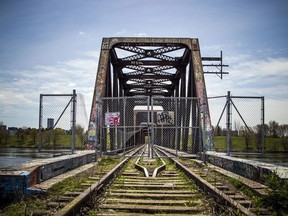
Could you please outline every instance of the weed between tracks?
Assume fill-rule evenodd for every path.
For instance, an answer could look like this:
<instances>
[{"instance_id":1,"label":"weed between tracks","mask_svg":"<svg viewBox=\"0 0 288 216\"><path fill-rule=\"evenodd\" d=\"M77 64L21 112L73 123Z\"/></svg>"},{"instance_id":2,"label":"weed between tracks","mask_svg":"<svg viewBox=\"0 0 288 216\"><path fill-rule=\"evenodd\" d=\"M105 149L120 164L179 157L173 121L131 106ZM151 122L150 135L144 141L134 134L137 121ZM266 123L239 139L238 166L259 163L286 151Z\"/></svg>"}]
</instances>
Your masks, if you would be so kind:
<instances>
[{"instance_id":1,"label":"weed between tracks","mask_svg":"<svg viewBox=\"0 0 288 216\"><path fill-rule=\"evenodd\" d=\"M208 204L205 200L204 194L198 190L194 183L185 176L185 174L176 169L175 164L171 163L169 160L165 160L166 164L166 170L162 173L180 173L179 179L175 180L176 182L172 184L177 185L177 182L186 186L182 188L178 187L174 189L169 186L169 187L161 189L155 189L154 187L148 188L145 187L145 190L149 191L150 190L160 190L158 191L165 190L182 190L186 192L191 190L191 192L195 191L195 195L191 195L191 198L176 197L174 198L175 202L168 205L174 206L174 205L179 207L179 200L187 199L181 204L184 207L196 207L203 208L208 210ZM106 203L106 199L112 198L110 197L109 192L116 190L128 183L125 180L125 176L118 176L114 182L118 185L112 185L107 189L105 194L106 198L103 198L102 203ZM134 161L130 161L123 169L120 173L123 173L134 172L132 171L139 172L134 169ZM150 169L158 167L163 164L159 158L153 161L148 159L148 165ZM150 201L155 201L151 203L155 206L159 206L164 205L156 202L158 198L142 198L148 201L145 205L149 206L149 200ZM139 193L140 187L135 188L132 186L126 189L130 191L136 190L132 193ZM157 182L157 177L155 178L146 178L145 183L150 181L154 183ZM159 199L164 200L171 200L168 195L166 197L164 192L162 197ZM93 209L86 214L88 215L96 215L95 210L97 209ZM117 205L121 203L115 201L110 201L109 204ZM143 160L141 165L145 166L147 169L147 161ZM161 173L158 177L164 177ZM113 210L114 214L118 210ZM170 179L168 176L167 178L168 182ZM145 210L141 213L147 213ZM159 209L159 213L161 213ZM163 214L166 212L162 212ZM161 187L161 182L160 185Z\"/></svg>"}]
</instances>

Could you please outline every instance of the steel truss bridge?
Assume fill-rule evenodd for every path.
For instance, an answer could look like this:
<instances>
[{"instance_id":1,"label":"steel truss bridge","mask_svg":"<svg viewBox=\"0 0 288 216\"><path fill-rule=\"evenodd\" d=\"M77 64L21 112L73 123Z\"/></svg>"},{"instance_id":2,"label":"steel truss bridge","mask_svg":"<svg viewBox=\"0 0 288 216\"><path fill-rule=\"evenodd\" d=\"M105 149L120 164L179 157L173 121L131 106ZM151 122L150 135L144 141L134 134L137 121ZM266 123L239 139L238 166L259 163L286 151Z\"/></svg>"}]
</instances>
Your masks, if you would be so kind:
<instances>
[{"instance_id":1,"label":"steel truss bridge","mask_svg":"<svg viewBox=\"0 0 288 216\"><path fill-rule=\"evenodd\" d=\"M222 51L220 57L201 57L200 46L197 38L103 38L100 55L91 110L89 128L89 137L90 143L103 151L115 151L124 150L139 144L147 143L168 147L172 149L194 153L213 149L213 135L206 90L204 73L214 73L221 77L228 72L223 72L222 68L226 66L222 62ZM204 71L213 66L216 71Z\"/></svg>"}]
</instances>

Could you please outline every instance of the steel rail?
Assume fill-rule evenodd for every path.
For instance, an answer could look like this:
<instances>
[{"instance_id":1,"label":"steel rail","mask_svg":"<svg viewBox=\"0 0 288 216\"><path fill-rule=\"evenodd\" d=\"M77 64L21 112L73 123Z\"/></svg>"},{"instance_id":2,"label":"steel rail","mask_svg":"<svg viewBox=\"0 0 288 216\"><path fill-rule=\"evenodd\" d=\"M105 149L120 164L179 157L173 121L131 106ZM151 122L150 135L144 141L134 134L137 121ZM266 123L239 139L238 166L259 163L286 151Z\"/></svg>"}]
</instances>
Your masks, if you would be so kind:
<instances>
[{"instance_id":1,"label":"steel rail","mask_svg":"<svg viewBox=\"0 0 288 216\"><path fill-rule=\"evenodd\" d=\"M117 165L97 182L93 184L87 189L77 197L58 212L55 214L58 216L74 215L80 212L82 206L84 206L91 198L99 193L113 180L115 176L131 158L135 157L136 154L138 154L136 162L134 164L135 168L145 173L146 177L150 177L147 168L143 166L139 165L140 159L144 157L144 154L147 149L147 145L136 148L133 152L126 156L126 158ZM209 194L220 200L225 201L223 202L237 211L248 216L256 216L256 214L252 212L247 208L246 208L238 202L230 197L222 191L214 186L177 160L169 152L157 147L154 147L153 151L155 154L156 158L160 158L163 164L154 169L153 173L152 178L158 176L156 175L166 168L166 164L162 157L161 153L166 157L173 163L174 163L179 170L183 171L183 173L195 182L202 191Z\"/></svg>"},{"instance_id":2,"label":"steel rail","mask_svg":"<svg viewBox=\"0 0 288 216\"><path fill-rule=\"evenodd\" d=\"M143 149L143 150L140 155L137 159L134 166L135 166L136 169L144 173L145 175L145 177L149 177L149 173L146 167L140 165L139 162L140 160L143 156L145 152L145 151L148 147L147 146L149 145L146 145Z\"/></svg>"},{"instance_id":3,"label":"steel rail","mask_svg":"<svg viewBox=\"0 0 288 216\"><path fill-rule=\"evenodd\" d=\"M117 165L110 171L100 179L100 180L93 184L69 203L63 208L54 215L58 216L62 216L75 215L75 213L79 212L82 206L89 201L93 194L94 195L104 187L109 184L109 183L127 162L131 159L133 155L137 154L144 147L142 146L135 149L132 153L131 151L130 157L127 157Z\"/></svg>"},{"instance_id":4,"label":"steel rail","mask_svg":"<svg viewBox=\"0 0 288 216\"><path fill-rule=\"evenodd\" d=\"M160 148L156 147L158 151L159 151L163 154L169 158L169 160L175 163L176 167L185 173L185 175L194 180L194 181L204 192L209 193L222 200L234 209L239 211L244 214L248 216L256 216L256 214L255 214L231 198L222 191L218 189L202 178L201 178L195 173L189 169L184 165L178 161L173 158L171 154Z\"/></svg>"},{"instance_id":5,"label":"steel rail","mask_svg":"<svg viewBox=\"0 0 288 216\"><path fill-rule=\"evenodd\" d=\"M152 177L154 178L161 172L166 169L166 165L165 161L161 158L159 154L156 150L156 149L153 148L153 150L158 158L160 158L160 159L162 163L163 164L158 167L154 169Z\"/></svg>"},{"instance_id":6,"label":"steel rail","mask_svg":"<svg viewBox=\"0 0 288 216\"><path fill-rule=\"evenodd\" d=\"M154 169L153 174L152 172L152 176L150 176L147 168L139 164L141 158L143 158L143 154L144 154L147 148L149 148L149 147L147 144L146 146L143 150L141 154L138 158L135 163L135 168L140 171L144 173L145 175L145 177L150 177L154 178L162 171L166 169L166 164L165 162L160 156L155 149L153 149L154 155L155 153L157 157L160 158L162 164Z\"/></svg>"}]
</instances>

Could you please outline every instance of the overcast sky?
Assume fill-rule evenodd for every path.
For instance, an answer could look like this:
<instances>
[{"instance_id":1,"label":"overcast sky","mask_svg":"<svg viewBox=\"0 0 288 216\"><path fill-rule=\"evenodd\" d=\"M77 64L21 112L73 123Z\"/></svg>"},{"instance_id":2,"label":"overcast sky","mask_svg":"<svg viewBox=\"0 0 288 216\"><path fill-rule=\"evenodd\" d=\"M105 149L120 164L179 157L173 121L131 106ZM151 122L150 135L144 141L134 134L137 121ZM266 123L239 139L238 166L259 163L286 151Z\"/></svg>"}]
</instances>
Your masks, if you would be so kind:
<instances>
[{"instance_id":1,"label":"overcast sky","mask_svg":"<svg viewBox=\"0 0 288 216\"><path fill-rule=\"evenodd\" d=\"M38 127L39 103L39 94L44 93L72 93L73 88L84 95L88 116L90 112L101 42L103 37L180 37L199 38L202 56L217 57L223 49L224 63L229 65L229 74L222 80L215 75L205 75L208 93L210 96L225 95L229 89L232 95L259 96L265 96L265 121L274 120L282 124L288 123L288 26L288 0L244 0L238 1L232 0L95 0L0 0L0 121L10 127Z\"/></svg>"}]
</instances>

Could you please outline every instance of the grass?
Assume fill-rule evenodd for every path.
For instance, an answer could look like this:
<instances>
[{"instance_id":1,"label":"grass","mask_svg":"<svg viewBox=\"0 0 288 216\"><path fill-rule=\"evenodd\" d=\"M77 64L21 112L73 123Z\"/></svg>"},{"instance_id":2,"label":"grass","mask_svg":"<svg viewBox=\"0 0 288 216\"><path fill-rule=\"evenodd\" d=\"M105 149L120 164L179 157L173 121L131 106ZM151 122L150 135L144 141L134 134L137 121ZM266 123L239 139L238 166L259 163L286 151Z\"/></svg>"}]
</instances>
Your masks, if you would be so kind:
<instances>
[{"instance_id":1,"label":"grass","mask_svg":"<svg viewBox=\"0 0 288 216\"><path fill-rule=\"evenodd\" d=\"M8 137L7 144L6 141L2 141L2 143L0 143L0 148L38 148L38 137L35 143L34 142L32 137L28 135L25 137L24 142L22 142L18 140L16 135L15 135ZM50 143L47 143L43 144L43 148L52 149L67 149L71 148L71 135L63 134L64 135L60 135L58 140L57 141L55 146L51 140ZM75 144L77 149L83 149L84 145L80 143L78 138L76 136L76 142Z\"/></svg>"},{"instance_id":2,"label":"grass","mask_svg":"<svg viewBox=\"0 0 288 216\"><path fill-rule=\"evenodd\" d=\"M241 191L246 195L249 197L253 198L254 196L255 198L255 193L254 195L253 191L240 181L236 179L232 178L229 178L229 182L234 185L237 189Z\"/></svg>"},{"instance_id":3,"label":"grass","mask_svg":"<svg viewBox=\"0 0 288 216\"><path fill-rule=\"evenodd\" d=\"M247 150L244 140L244 138L240 136L235 136L231 138L232 145L231 146L231 151L239 152L240 151L258 151L257 146L255 143L251 143ZM266 139L265 137L265 142L264 146L265 152L283 152L287 151L284 147L282 140L282 138L275 138L267 137ZM216 151L226 151L226 136L215 136L214 139L214 144Z\"/></svg>"},{"instance_id":4,"label":"grass","mask_svg":"<svg viewBox=\"0 0 288 216\"><path fill-rule=\"evenodd\" d=\"M279 178L275 172L273 172L272 175L268 176L266 180L269 187L269 189L267 189L267 194L263 196L259 197L255 195L251 189L247 187L240 181L239 180L230 178L229 181L231 183L239 190L241 191L248 196L252 198L254 202L255 208L260 208L263 204L270 209L273 213L273 215L285 215L288 210L288 181L283 180L279 179Z\"/></svg>"},{"instance_id":5,"label":"grass","mask_svg":"<svg viewBox=\"0 0 288 216\"><path fill-rule=\"evenodd\" d=\"M36 139L36 143L33 142L33 138L31 136L27 135L24 143L19 142L16 135L8 137L7 144L3 139L1 144L0 142L0 148L38 148L38 142ZM283 142L283 138L278 138L266 137L265 140L265 152L287 152L288 146L285 149L285 143ZM243 137L239 136L234 136L231 138L232 142L231 151L239 152L248 151L258 151L257 145L252 141L247 150ZM71 135L63 134L65 135L60 135L59 139L54 146L52 140L49 145L49 143L43 145L43 148L52 149L60 149L71 148ZM214 144L216 151L226 151L226 136L214 136ZM76 149L83 149L84 145L80 142L76 135ZM110 149L110 140L108 135L107 138L107 149ZM191 143L189 140L188 149L192 148L190 147ZM182 142L180 142L180 149L182 146ZM191 138L191 136L188 137Z\"/></svg>"}]
</instances>

